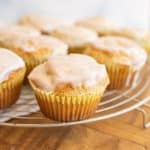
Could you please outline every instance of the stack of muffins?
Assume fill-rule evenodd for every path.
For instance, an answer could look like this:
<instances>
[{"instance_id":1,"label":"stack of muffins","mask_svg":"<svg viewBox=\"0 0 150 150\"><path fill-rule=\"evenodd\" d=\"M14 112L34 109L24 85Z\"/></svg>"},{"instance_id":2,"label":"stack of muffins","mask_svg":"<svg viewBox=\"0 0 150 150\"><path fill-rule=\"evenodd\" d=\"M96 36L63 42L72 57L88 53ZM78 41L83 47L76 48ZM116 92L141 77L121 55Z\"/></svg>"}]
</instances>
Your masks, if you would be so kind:
<instances>
[{"instance_id":1,"label":"stack of muffins","mask_svg":"<svg viewBox=\"0 0 150 150\"><path fill-rule=\"evenodd\" d=\"M112 22L102 17L90 17L75 22L71 24L67 24L59 20L33 15L29 15L21 18L16 25L4 26L0 28L0 90L0 109L6 108L15 103L19 96L22 84L30 84L34 92L41 110L46 117L59 121L73 121L85 119L91 116L96 109L98 104L106 89L119 89L133 86L139 78L139 73L146 63L147 55L150 51L150 33L139 30L126 29L118 27Z\"/></svg>"}]
</instances>

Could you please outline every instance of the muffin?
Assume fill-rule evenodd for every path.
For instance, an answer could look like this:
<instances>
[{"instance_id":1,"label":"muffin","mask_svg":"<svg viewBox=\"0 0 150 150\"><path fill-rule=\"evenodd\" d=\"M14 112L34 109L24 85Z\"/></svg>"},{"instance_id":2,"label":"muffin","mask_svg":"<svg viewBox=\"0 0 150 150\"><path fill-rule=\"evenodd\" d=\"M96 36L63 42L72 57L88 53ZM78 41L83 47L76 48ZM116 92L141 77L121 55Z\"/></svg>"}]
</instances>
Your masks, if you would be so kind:
<instances>
[{"instance_id":1,"label":"muffin","mask_svg":"<svg viewBox=\"0 0 150 150\"><path fill-rule=\"evenodd\" d=\"M117 29L113 31L112 31L111 35L120 36L128 38L133 40L139 44L146 50L149 55L150 53L150 33L147 31L141 29L129 28L119 28Z\"/></svg>"},{"instance_id":2,"label":"muffin","mask_svg":"<svg viewBox=\"0 0 150 150\"><path fill-rule=\"evenodd\" d=\"M33 28L28 26L18 25L6 25L8 26L4 26L0 27L0 35L3 34L13 34L14 36L19 35L23 35L26 36L24 35L29 36L39 36L40 34L41 33L37 30Z\"/></svg>"},{"instance_id":3,"label":"muffin","mask_svg":"<svg viewBox=\"0 0 150 150\"><path fill-rule=\"evenodd\" d=\"M0 109L4 109L4 108L8 107L16 102L19 96L23 80L24 80L25 70L25 65L22 59L14 53L7 49L0 48Z\"/></svg>"},{"instance_id":4,"label":"muffin","mask_svg":"<svg viewBox=\"0 0 150 150\"><path fill-rule=\"evenodd\" d=\"M125 87L129 87L133 86L136 82L140 71L146 62L147 57L146 53L143 48L133 41L122 37L109 36L105 36L96 40L88 45L86 51L85 49L85 54L86 54L93 57L100 63L101 63L105 64L109 75L110 81L109 89L119 89Z\"/></svg>"},{"instance_id":5,"label":"muffin","mask_svg":"<svg viewBox=\"0 0 150 150\"><path fill-rule=\"evenodd\" d=\"M97 34L95 32L85 28L72 25L68 26L62 26L55 29L51 32L51 35L58 38L68 44L69 48L69 53L82 53L84 50L86 46L86 44L90 42L95 40L97 38Z\"/></svg>"},{"instance_id":6,"label":"muffin","mask_svg":"<svg viewBox=\"0 0 150 150\"><path fill-rule=\"evenodd\" d=\"M104 65L97 63L94 59L90 57L85 55L75 54L68 54L70 55L58 56L50 56L49 60L43 64L40 65L33 69L33 71L29 74L28 78L31 85L34 91L39 105L41 110L46 117L59 121L63 121L63 122L79 120L85 119L92 115L92 114L96 109L98 103L99 103L104 91L109 83L109 81L106 70Z\"/></svg>"},{"instance_id":7,"label":"muffin","mask_svg":"<svg viewBox=\"0 0 150 150\"><path fill-rule=\"evenodd\" d=\"M27 70L26 73L26 77L32 69L37 65L42 63L47 60L47 58L51 55L62 55L67 54L67 51L68 47L66 44L59 40L55 38L48 36L43 35L35 36L29 36L22 34L13 34L10 32L4 32L0 31L0 47L8 48L10 49L21 57L22 57L25 62Z\"/></svg>"},{"instance_id":8,"label":"muffin","mask_svg":"<svg viewBox=\"0 0 150 150\"><path fill-rule=\"evenodd\" d=\"M28 15L24 16L21 18L20 19L18 22L18 24L23 25L30 26L40 31L41 33L46 34L50 34L53 29L60 26L66 24L61 20L57 19L49 18L43 16L37 15L35 15L31 14L33 15Z\"/></svg>"},{"instance_id":9,"label":"muffin","mask_svg":"<svg viewBox=\"0 0 150 150\"><path fill-rule=\"evenodd\" d=\"M91 29L96 32L97 32L99 36L102 36L107 35L118 27L117 26L115 23L108 19L104 17L98 16L91 16L93 17L89 17L78 21L74 23L76 24L76 25L84 27Z\"/></svg>"}]
</instances>

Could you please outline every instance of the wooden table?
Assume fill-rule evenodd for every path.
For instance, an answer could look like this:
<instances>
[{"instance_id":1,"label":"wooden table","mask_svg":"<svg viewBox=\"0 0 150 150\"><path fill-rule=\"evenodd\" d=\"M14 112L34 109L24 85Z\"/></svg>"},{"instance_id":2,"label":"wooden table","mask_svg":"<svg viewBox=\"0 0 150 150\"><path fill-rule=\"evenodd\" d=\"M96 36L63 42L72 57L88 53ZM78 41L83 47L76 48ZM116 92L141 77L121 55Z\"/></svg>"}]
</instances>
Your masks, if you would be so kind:
<instances>
[{"instance_id":1,"label":"wooden table","mask_svg":"<svg viewBox=\"0 0 150 150\"><path fill-rule=\"evenodd\" d=\"M96 122L83 125L79 125L67 127L51 128L22 128L4 127L0 127L0 150L58 150L150 150L150 129L144 129L142 126L142 120L143 118L141 113L135 110L135 111L130 112L118 117L103 121Z\"/></svg>"}]
</instances>

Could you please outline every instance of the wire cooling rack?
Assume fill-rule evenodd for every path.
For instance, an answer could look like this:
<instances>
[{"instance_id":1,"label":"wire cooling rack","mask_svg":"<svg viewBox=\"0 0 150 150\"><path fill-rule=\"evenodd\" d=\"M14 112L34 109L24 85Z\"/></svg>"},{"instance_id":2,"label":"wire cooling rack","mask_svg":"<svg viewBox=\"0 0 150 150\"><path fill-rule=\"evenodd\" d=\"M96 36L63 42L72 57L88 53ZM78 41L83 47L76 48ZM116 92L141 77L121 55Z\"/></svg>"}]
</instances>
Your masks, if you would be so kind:
<instances>
[{"instance_id":1,"label":"wire cooling rack","mask_svg":"<svg viewBox=\"0 0 150 150\"><path fill-rule=\"evenodd\" d=\"M101 102L100 102L96 111L91 118L85 120L70 122L57 122L49 119L43 116L41 112L38 109L37 102L36 104L35 98L32 91L29 87L23 89L23 91L21 97L24 101L30 101L32 98L33 102L31 104L24 102L24 106L29 107L29 105L33 107L37 107L36 113L33 113L29 115L23 116L24 115L25 115L22 109L19 110L21 114L21 116L15 116L9 121L5 122L1 122L0 125L10 126L15 127L56 127L74 125L88 123L102 120L114 117L136 109L136 110L140 111L143 115L143 126L146 128L150 127L150 123L148 117L148 113L145 108L150 108L150 66L148 63L146 66L140 74L140 77L138 81L133 87L129 88L125 88L121 90L115 90L107 91L104 95ZM28 111L35 112L32 109Z\"/></svg>"}]
</instances>

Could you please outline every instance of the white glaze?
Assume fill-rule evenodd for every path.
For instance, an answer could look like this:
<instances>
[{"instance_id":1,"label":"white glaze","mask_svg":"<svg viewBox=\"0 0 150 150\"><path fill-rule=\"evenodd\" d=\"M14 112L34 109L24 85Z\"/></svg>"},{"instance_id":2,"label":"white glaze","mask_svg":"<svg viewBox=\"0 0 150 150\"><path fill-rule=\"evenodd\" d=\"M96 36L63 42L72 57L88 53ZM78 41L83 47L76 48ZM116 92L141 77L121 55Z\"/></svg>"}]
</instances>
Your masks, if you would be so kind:
<instances>
[{"instance_id":1,"label":"white glaze","mask_svg":"<svg viewBox=\"0 0 150 150\"><path fill-rule=\"evenodd\" d=\"M60 25L65 25L65 24L62 20L50 18L45 17L38 15L32 15L34 14L30 15L24 16L20 19L19 23L25 25L31 26L43 32L45 32L50 33L51 31L52 30L56 28L57 27L62 26Z\"/></svg>"},{"instance_id":2,"label":"white glaze","mask_svg":"<svg viewBox=\"0 0 150 150\"><path fill-rule=\"evenodd\" d=\"M15 48L21 50L25 52L32 52L36 51L40 49L48 49L53 52L51 53L54 54L66 54L67 52L68 46L66 44L59 40L53 37L49 36L39 35L41 36L20 36L16 35L16 36L8 34L2 35L0 33L0 42L5 45L9 47Z\"/></svg>"},{"instance_id":3,"label":"white glaze","mask_svg":"<svg viewBox=\"0 0 150 150\"><path fill-rule=\"evenodd\" d=\"M73 54L69 54L71 55L59 56L50 56L49 61L44 64L40 65L34 69L33 70L28 77L31 81L32 81L40 88L44 90L50 91L54 91L59 89L63 89L64 86L68 85L73 88L78 87L88 87L103 83L108 79L106 70L105 65L99 64L91 57L85 55Z\"/></svg>"},{"instance_id":4,"label":"white glaze","mask_svg":"<svg viewBox=\"0 0 150 150\"><path fill-rule=\"evenodd\" d=\"M114 36L115 35L118 35L130 38L135 40L148 39L146 40L150 39L150 33L146 30L144 30L136 28L119 28L113 31Z\"/></svg>"},{"instance_id":5,"label":"white glaze","mask_svg":"<svg viewBox=\"0 0 150 150\"><path fill-rule=\"evenodd\" d=\"M145 64L147 57L147 55L144 49L138 45L138 44L131 40L121 37L110 36L106 36L98 39L91 44L99 50L108 52L113 55L111 56L114 57L117 61L117 59L120 60L120 63L130 65L134 67L135 69L139 69ZM120 56L124 56L121 58L123 58L122 60L118 57Z\"/></svg>"},{"instance_id":6,"label":"white glaze","mask_svg":"<svg viewBox=\"0 0 150 150\"><path fill-rule=\"evenodd\" d=\"M106 18L99 16L91 16L93 17L89 17L78 21L74 24L81 26L91 29L101 34L102 33L103 35L103 32L107 32L111 31L111 30L116 28L117 26L117 25Z\"/></svg>"},{"instance_id":7,"label":"white glaze","mask_svg":"<svg viewBox=\"0 0 150 150\"><path fill-rule=\"evenodd\" d=\"M85 28L71 25L69 26L62 26L53 30L51 34L56 37L67 43L70 47L75 47L73 46L77 47L84 46L84 44L88 43L96 39L97 38L97 34L95 32Z\"/></svg>"},{"instance_id":8,"label":"white glaze","mask_svg":"<svg viewBox=\"0 0 150 150\"><path fill-rule=\"evenodd\" d=\"M25 67L24 61L18 56L14 53L7 49L1 48L0 49L0 83L1 83L6 80L8 79L10 73L13 71L17 70L17 69Z\"/></svg>"},{"instance_id":9,"label":"white glaze","mask_svg":"<svg viewBox=\"0 0 150 150\"><path fill-rule=\"evenodd\" d=\"M14 25L11 25L7 26L2 26L0 29L0 35L5 35L3 36L8 35L12 35L16 36L17 35L26 36L30 37L28 36L39 36L40 34L41 33L37 30L33 28L28 26Z\"/></svg>"}]
</instances>

